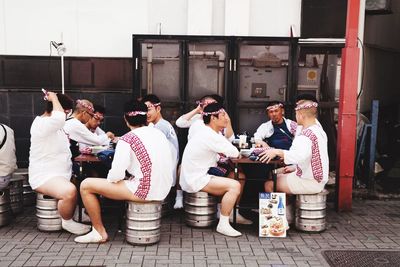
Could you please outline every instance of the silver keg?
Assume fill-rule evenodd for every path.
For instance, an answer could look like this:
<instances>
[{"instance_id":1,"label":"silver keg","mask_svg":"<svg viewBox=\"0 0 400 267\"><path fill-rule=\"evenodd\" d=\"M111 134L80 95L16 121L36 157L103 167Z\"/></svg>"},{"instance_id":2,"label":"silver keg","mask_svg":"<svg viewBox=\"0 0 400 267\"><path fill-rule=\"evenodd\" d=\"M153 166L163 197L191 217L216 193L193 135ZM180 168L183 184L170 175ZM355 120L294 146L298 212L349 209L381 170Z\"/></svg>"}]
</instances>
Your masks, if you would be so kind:
<instances>
[{"instance_id":1,"label":"silver keg","mask_svg":"<svg viewBox=\"0 0 400 267\"><path fill-rule=\"evenodd\" d=\"M296 229L306 232L315 233L323 232L326 228L326 201L328 193L327 189L317 194L307 194L297 195L296 202L296 224L295 222Z\"/></svg>"},{"instance_id":2,"label":"silver keg","mask_svg":"<svg viewBox=\"0 0 400 267\"><path fill-rule=\"evenodd\" d=\"M10 180L9 186L10 190L10 200L11 208L14 214L18 214L22 212L23 210L23 183L24 177L22 176L17 175L13 175L11 179Z\"/></svg>"},{"instance_id":3,"label":"silver keg","mask_svg":"<svg viewBox=\"0 0 400 267\"><path fill-rule=\"evenodd\" d=\"M184 199L185 221L187 225L200 228L209 227L216 223L217 201L216 197L212 196L205 192L189 193L184 193Z\"/></svg>"},{"instance_id":4,"label":"silver keg","mask_svg":"<svg viewBox=\"0 0 400 267\"><path fill-rule=\"evenodd\" d=\"M0 227L4 226L8 224L12 221L13 216L11 208L10 201L9 189L8 187L0 191Z\"/></svg>"},{"instance_id":5,"label":"silver keg","mask_svg":"<svg viewBox=\"0 0 400 267\"><path fill-rule=\"evenodd\" d=\"M61 217L58 211L57 206L57 200L49 196L41 194L42 193L37 193L36 213L37 219L37 226L40 231L50 232L53 231L58 231L62 229Z\"/></svg>"},{"instance_id":6,"label":"silver keg","mask_svg":"<svg viewBox=\"0 0 400 267\"><path fill-rule=\"evenodd\" d=\"M35 205L36 199L36 192L32 190L31 185L30 187L29 180L28 169L24 169L20 168L21 169L17 169L13 174L13 177L23 177L23 206L31 206Z\"/></svg>"},{"instance_id":7,"label":"silver keg","mask_svg":"<svg viewBox=\"0 0 400 267\"><path fill-rule=\"evenodd\" d=\"M136 245L146 245L153 244L159 242L160 238L160 227L162 203L157 201L147 202L142 203L129 201L127 206L126 217L126 239L128 243Z\"/></svg>"}]
</instances>

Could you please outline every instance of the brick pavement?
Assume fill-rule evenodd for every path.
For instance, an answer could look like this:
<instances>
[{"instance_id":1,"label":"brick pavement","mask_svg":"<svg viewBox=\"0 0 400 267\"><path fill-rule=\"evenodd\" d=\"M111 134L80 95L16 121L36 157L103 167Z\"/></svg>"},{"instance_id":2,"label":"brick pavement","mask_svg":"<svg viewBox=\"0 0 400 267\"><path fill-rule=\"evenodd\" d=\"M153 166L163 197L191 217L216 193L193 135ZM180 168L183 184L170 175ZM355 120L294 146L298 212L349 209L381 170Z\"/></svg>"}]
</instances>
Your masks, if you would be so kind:
<instances>
[{"instance_id":1,"label":"brick pavement","mask_svg":"<svg viewBox=\"0 0 400 267\"><path fill-rule=\"evenodd\" d=\"M106 217L106 224L112 241L105 244L76 244L73 240L74 236L66 232L50 233L39 232L36 228L36 221L33 208L25 208L23 215L18 216L11 225L0 228L0 266L159 266L328 266L320 251L335 249L349 250L353 249L364 250L400 250L400 201L383 201L355 200L352 213L336 213L329 207L327 218L328 228L325 232L318 234L309 234L290 230L287 238L279 239L258 238L257 231L254 227L241 227L244 236L237 238L228 238L216 233L213 229L193 229L184 225L181 211L162 220L162 233L161 240L158 244L151 246L133 246L125 242L123 234L117 232L115 219Z\"/></svg>"}]
</instances>

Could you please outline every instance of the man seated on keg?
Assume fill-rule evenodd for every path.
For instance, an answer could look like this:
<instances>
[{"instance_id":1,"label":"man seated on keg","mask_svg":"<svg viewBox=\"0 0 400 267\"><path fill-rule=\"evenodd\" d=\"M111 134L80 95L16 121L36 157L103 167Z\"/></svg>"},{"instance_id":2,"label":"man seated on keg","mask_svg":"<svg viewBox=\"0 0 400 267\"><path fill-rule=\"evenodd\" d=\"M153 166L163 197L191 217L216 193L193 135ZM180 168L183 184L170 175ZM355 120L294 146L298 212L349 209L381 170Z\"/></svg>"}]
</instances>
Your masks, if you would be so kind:
<instances>
[{"instance_id":1,"label":"man seated on keg","mask_svg":"<svg viewBox=\"0 0 400 267\"><path fill-rule=\"evenodd\" d=\"M175 130L172 125L168 121L164 119L161 113L161 101L155 94L149 94L144 96L141 101L148 107L147 120L148 123L154 125L154 127L160 130L166 137L169 142L171 153L171 157L173 160L173 168L172 172L173 178L173 182L172 186L176 186L176 197L174 206L175 210L183 207L183 197L182 190L176 182L177 178L177 168L179 160L179 145L177 136Z\"/></svg>"},{"instance_id":2,"label":"man seated on keg","mask_svg":"<svg viewBox=\"0 0 400 267\"><path fill-rule=\"evenodd\" d=\"M269 120L259 126L254 136L256 146L261 147L269 148L270 147L278 148L287 150L291 147L294 136L296 132L297 127L297 123L291 120L284 117L284 106L282 102L276 101L270 101L267 106L266 109Z\"/></svg>"},{"instance_id":3,"label":"man seated on keg","mask_svg":"<svg viewBox=\"0 0 400 267\"><path fill-rule=\"evenodd\" d=\"M62 221L62 228L74 234L80 235L90 231L90 226L78 223L72 220L77 201L77 189L70 181L72 173L72 168L71 155L68 138L63 129L67 115L70 113L73 107L73 100L66 95L50 92L46 92L45 99L47 100L45 112L40 116L36 117L33 122L30 130L31 136L31 141L29 161L29 182L33 190L45 195L51 196L59 201L57 205Z\"/></svg>"},{"instance_id":4,"label":"man seated on keg","mask_svg":"<svg viewBox=\"0 0 400 267\"><path fill-rule=\"evenodd\" d=\"M221 96L214 94L206 95L201 98L197 103L197 107L191 111L179 117L176 121L177 127L182 128L189 128L188 137L188 141L198 130L203 128L204 126L203 118L201 114L203 110L208 104L213 103L219 103L223 105L224 100ZM229 115L226 112L227 126L219 132L224 136L230 141L231 141L235 138Z\"/></svg>"},{"instance_id":5,"label":"man seated on keg","mask_svg":"<svg viewBox=\"0 0 400 267\"><path fill-rule=\"evenodd\" d=\"M164 134L156 128L147 126L147 114L148 108L144 103L134 100L125 104L124 109L124 118L127 125L131 131L120 138L117 144L114 159L112 163L112 167L108 174L107 179L97 178L86 178L81 185L80 190L83 202L92 222L92 231L85 235L75 238L75 242L82 243L102 243L107 241L108 235L102 221L101 215L101 211L97 195L101 195L110 199L138 202L157 201L161 201L168 195L173 181L172 172L172 160L170 156L170 150L169 143ZM126 171L131 175L127 180L124 180Z\"/></svg>"},{"instance_id":6,"label":"man seated on keg","mask_svg":"<svg viewBox=\"0 0 400 267\"><path fill-rule=\"evenodd\" d=\"M104 107L100 105L94 104L93 107L94 109L93 116L85 125L91 132L99 136L103 136L107 134L103 129L100 128L100 124L104 121L105 109ZM109 171L109 167L104 164L87 164L85 169L85 173L89 176L94 177L105 177ZM91 145L84 143L79 143L79 151L84 154L89 154L92 152L90 148ZM113 142L117 140L117 138L113 138Z\"/></svg>"},{"instance_id":7,"label":"man seated on keg","mask_svg":"<svg viewBox=\"0 0 400 267\"><path fill-rule=\"evenodd\" d=\"M217 196L222 196L220 219L216 230L220 233L229 236L236 237L242 234L230 226L229 222L229 218L235 204L241 192L241 187L239 182L233 179L215 175L209 172L216 168L220 153L228 157L239 157L239 152L223 135L219 134L227 125L228 121L226 113L221 104L217 103L211 103L205 107L202 114L205 126L189 139L188 143L184 151L181 165L180 184L183 190L189 193L195 193L201 191Z\"/></svg>"},{"instance_id":8,"label":"man seated on keg","mask_svg":"<svg viewBox=\"0 0 400 267\"><path fill-rule=\"evenodd\" d=\"M296 105L302 100L306 100L314 102L318 104L318 101L314 95L306 93L302 94L301 94L296 97ZM301 134L302 130L302 126L300 125L298 125L295 135L296 136ZM316 117L315 120L317 125L321 126L322 127L318 119L318 117Z\"/></svg>"},{"instance_id":9,"label":"man seated on keg","mask_svg":"<svg viewBox=\"0 0 400 267\"><path fill-rule=\"evenodd\" d=\"M77 100L75 108L73 113L71 117L67 119L65 124L64 129L70 140L72 157L74 158L80 154L79 149L79 143L83 143L90 146L101 145L109 145L110 141L114 138L114 134L111 132L104 133L99 135L89 130L85 125L91 119L95 116L94 111L93 105L90 101L86 100Z\"/></svg>"},{"instance_id":10,"label":"man seated on keg","mask_svg":"<svg viewBox=\"0 0 400 267\"><path fill-rule=\"evenodd\" d=\"M285 164L294 164L284 168L277 178L277 190L289 194L315 194L321 192L328 180L329 164L329 160L327 148L327 136L323 129L317 120L317 111L318 103L310 100L299 100L295 109L296 113L296 121L302 128L301 132L293 141L292 145L289 150L281 149L268 149L260 154L260 160L263 162L268 162L277 156L283 159ZM265 192L272 192L273 188L273 182L268 180L265 184Z\"/></svg>"},{"instance_id":11,"label":"man seated on keg","mask_svg":"<svg viewBox=\"0 0 400 267\"><path fill-rule=\"evenodd\" d=\"M0 191L7 187L10 181L12 173L17 169L16 160L14 135L14 131L6 125L0 123Z\"/></svg>"},{"instance_id":12,"label":"man seated on keg","mask_svg":"<svg viewBox=\"0 0 400 267\"><path fill-rule=\"evenodd\" d=\"M105 109L102 105L93 104L93 116L86 122L85 126L93 133L94 133L99 136L102 136L107 133L102 129L100 127L101 123L104 121ZM83 143L79 143L79 148L81 151L90 146L90 145Z\"/></svg>"}]
</instances>

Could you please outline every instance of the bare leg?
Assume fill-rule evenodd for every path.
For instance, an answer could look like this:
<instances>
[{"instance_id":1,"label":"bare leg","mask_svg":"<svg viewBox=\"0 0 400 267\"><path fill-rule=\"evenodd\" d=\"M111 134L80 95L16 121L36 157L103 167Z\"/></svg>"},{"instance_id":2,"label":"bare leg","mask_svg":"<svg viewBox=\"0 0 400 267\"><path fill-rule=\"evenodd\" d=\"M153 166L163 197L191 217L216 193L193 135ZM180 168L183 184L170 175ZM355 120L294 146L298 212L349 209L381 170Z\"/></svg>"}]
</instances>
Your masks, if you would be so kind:
<instances>
[{"instance_id":1,"label":"bare leg","mask_svg":"<svg viewBox=\"0 0 400 267\"><path fill-rule=\"evenodd\" d=\"M82 183L80 189L83 202L86 209L87 210L93 226L97 231L103 238L104 240L108 238L108 236L104 226L102 222L100 206L99 202L96 196L98 194L102 195L108 198L116 200L123 200L132 201L143 202L143 200L135 196L126 186L124 180L116 183L109 183L106 179L100 178L86 178Z\"/></svg>"},{"instance_id":2,"label":"bare leg","mask_svg":"<svg viewBox=\"0 0 400 267\"><path fill-rule=\"evenodd\" d=\"M241 233L235 230L229 223L229 216L233 208L240 193L240 185L238 181L232 179L221 177L213 176L210 180L208 184L201 190L203 191L218 196L223 195L221 202L221 213L218 225L217 226L216 231L222 234L229 236L236 237L241 235Z\"/></svg>"},{"instance_id":3,"label":"bare leg","mask_svg":"<svg viewBox=\"0 0 400 267\"><path fill-rule=\"evenodd\" d=\"M203 191L209 193L213 195L219 196L223 195L221 202L221 214L225 216L229 216L239 196L240 192L240 184L236 181L228 178L213 176L210 181L202 190Z\"/></svg>"},{"instance_id":4,"label":"bare leg","mask_svg":"<svg viewBox=\"0 0 400 267\"><path fill-rule=\"evenodd\" d=\"M278 174L277 179L277 191L279 192L283 192L289 194L291 194L291 192L287 183L286 176L288 174ZM273 181L269 180L265 182L264 186L265 192L273 192Z\"/></svg>"},{"instance_id":5,"label":"bare leg","mask_svg":"<svg viewBox=\"0 0 400 267\"><path fill-rule=\"evenodd\" d=\"M245 176L243 172L239 170L238 175L239 180L237 181L239 182L241 187L240 188L240 193L238 197L237 202L240 202L240 200L242 196L244 188L245 182ZM234 172L230 172L228 176L226 177L234 179L235 174Z\"/></svg>"},{"instance_id":6,"label":"bare leg","mask_svg":"<svg viewBox=\"0 0 400 267\"><path fill-rule=\"evenodd\" d=\"M76 205L77 199L77 190L75 186L70 182L64 178L60 177L54 177L39 187L34 190L38 192L52 197L58 200L58 210L60 214L63 219L67 220L71 219L74 213Z\"/></svg>"}]
</instances>

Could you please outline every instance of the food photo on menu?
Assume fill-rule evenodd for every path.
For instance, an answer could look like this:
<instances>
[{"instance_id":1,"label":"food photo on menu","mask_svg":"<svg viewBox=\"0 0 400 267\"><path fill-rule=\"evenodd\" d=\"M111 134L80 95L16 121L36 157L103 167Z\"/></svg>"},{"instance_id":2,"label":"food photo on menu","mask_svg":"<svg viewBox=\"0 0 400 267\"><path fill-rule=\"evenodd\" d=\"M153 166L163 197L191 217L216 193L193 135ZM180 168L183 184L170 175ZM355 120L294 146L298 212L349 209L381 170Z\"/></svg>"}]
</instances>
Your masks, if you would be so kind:
<instances>
[{"instance_id":1,"label":"food photo on menu","mask_svg":"<svg viewBox=\"0 0 400 267\"><path fill-rule=\"evenodd\" d=\"M286 229L285 224L286 212L286 208L285 204L286 202L286 198L285 193L259 193L259 237L286 237Z\"/></svg>"}]
</instances>

